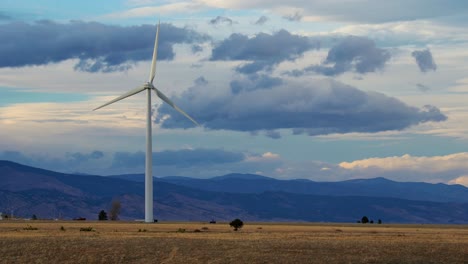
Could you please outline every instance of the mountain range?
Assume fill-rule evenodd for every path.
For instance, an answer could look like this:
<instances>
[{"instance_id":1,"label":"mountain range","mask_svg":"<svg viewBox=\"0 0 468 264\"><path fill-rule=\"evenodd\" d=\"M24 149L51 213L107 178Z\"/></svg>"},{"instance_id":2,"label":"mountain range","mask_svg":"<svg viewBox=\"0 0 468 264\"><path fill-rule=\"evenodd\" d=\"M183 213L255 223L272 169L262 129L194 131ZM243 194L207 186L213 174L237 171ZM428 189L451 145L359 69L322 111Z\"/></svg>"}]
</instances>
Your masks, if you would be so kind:
<instances>
[{"instance_id":1,"label":"mountain range","mask_svg":"<svg viewBox=\"0 0 468 264\"><path fill-rule=\"evenodd\" d=\"M263 176L251 174L230 174L222 176L205 179L200 179L185 177L172 176L160 178L154 178L155 180L207 191L234 193L247 193L282 192L331 196L362 196L395 198L411 200L431 201L438 202L457 202L468 203L468 188L461 185L434 184L419 182L396 182L384 178L362 179L356 179L338 182L317 182L304 179L286 180L280 180ZM139 182L144 182L144 174L132 174L128 175L116 175L111 177Z\"/></svg>"},{"instance_id":2,"label":"mountain range","mask_svg":"<svg viewBox=\"0 0 468 264\"><path fill-rule=\"evenodd\" d=\"M230 174L207 179L197 179L186 177L171 177L155 178L154 187L155 197L155 217L161 220L200 221L208 221L212 219L224 221L240 218L245 221L296 221L331 222L355 222L365 215L374 220L380 219L385 223L468 223L468 188L459 185L395 182L383 178L352 180L337 182L317 182L306 180L280 180L252 174ZM117 198L122 204L120 219L144 219L144 193L143 174L107 176L65 174L27 166L7 161L0 161L0 211L22 217L29 217L34 214L41 218L62 218L67 219L81 217L95 220L100 210L108 210L112 201Z\"/></svg>"}]
</instances>

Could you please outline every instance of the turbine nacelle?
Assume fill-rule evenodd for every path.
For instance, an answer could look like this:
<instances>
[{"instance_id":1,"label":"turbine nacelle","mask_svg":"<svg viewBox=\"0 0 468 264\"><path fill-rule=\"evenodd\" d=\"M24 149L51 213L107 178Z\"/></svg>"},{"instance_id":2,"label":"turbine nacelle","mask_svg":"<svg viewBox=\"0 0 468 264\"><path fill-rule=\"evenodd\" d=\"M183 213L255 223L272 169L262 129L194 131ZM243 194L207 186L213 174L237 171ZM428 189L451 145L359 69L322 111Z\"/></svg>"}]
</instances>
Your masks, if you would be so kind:
<instances>
[{"instance_id":1,"label":"turbine nacelle","mask_svg":"<svg viewBox=\"0 0 468 264\"><path fill-rule=\"evenodd\" d=\"M154 89L155 88L153 84L149 82L147 82L142 86L146 89Z\"/></svg>"}]
</instances>

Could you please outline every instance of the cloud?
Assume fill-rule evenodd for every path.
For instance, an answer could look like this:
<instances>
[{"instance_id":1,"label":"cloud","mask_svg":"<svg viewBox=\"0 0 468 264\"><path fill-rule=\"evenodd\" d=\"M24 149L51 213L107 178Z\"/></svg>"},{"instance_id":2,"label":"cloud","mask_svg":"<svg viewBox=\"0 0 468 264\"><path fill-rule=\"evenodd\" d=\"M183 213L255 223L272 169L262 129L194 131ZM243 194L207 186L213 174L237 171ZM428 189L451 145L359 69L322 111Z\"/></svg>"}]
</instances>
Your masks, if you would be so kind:
<instances>
[{"instance_id":1,"label":"cloud","mask_svg":"<svg viewBox=\"0 0 468 264\"><path fill-rule=\"evenodd\" d=\"M203 47L200 45L194 44L196 45L192 45L191 49L193 53L203 52L201 51L203 51Z\"/></svg>"},{"instance_id":2,"label":"cloud","mask_svg":"<svg viewBox=\"0 0 468 264\"><path fill-rule=\"evenodd\" d=\"M468 155L467 151L462 153L458 153L442 156L435 156L429 157L421 156L412 156L408 154L399 157L399 156L380 158L372 158L354 161L352 162L343 162L339 164L341 168L350 169L359 169L376 168L384 170L413 170L427 172L439 172L462 169L463 170L468 170Z\"/></svg>"},{"instance_id":3,"label":"cloud","mask_svg":"<svg viewBox=\"0 0 468 264\"><path fill-rule=\"evenodd\" d=\"M430 87L420 83L417 83L416 85L419 91L423 92L427 92L431 90L431 88Z\"/></svg>"},{"instance_id":4,"label":"cloud","mask_svg":"<svg viewBox=\"0 0 468 264\"><path fill-rule=\"evenodd\" d=\"M389 178L397 178L397 180L406 180L411 179L416 181L437 182L442 182L452 184L461 184L468 187L468 177L466 176L468 172L468 152L456 153L443 156L413 156L406 154L402 156L398 156L379 158L371 158L349 162L343 162L339 164L340 167L347 170L354 171L363 177L370 177L381 176Z\"/></svg>"},{"instance_id":5,"label":"cloud","mask_svg":"<svg viewBox=\"0 0 468 264\"><path fill-rule=\"evenodd\" d=\"M264 25L269 19L269 18L265 16L262 16L253 24L258 25Z\"/></svg>"},{"instance_id":6,"label":"cloud","mask_svg":"<svg viewBox=\"0 0 468 264\"><path fill-rule=\"evenodd\" d=\"M281 159L281 157L279 154L271 152L266 152L260 155L251 155L247 156L245 161L250 162L268 162L273 161L275 162Z\"/></svg>"},{"instance_id":7,"label":"cloud","mask_svg":"<svg viewBox=\"0 0 468 264\"><path fill-rule=\"evenodd\" d=\"M413 57L414 57L419 68L421 72L427 72L431 70L436 72L437 66L434 61L432 55L432 54L429 49L425 49L427 50L416 50L411 53Z\"/></svg>"},{"instance_id":8,"label":"cloud","mask_svg":"<svg viewBox=\"0 0 468 264\"><path fill-rule=\"evenodd\" d=\"M281 138L281 134L277 131L273 130L269 130L265 131L265 136L266 136L273 139L277 139Z\"/></svg>"},{"instance_id":9,"label":"cloud","mask_svg":"<svg viewBox=\"0 0 468 264\"><path fill-rule=\"evenodd\" d=\"M181 150L168 150L157 152L153 152L153 166L175 166L182 167L201 166L219 164L234 163L242 161L246 158L243 153L226 151L221 149L183 149ZM127 152L115 152L112 164L112 168L131 168L144 167L145 161L145 152L139 152L131 153Z\"/></svg>"},{"instance_id":10,"label":"cloud","mask_svg":"<svg viewBox=\"0 0 468 264\"><path fill-rule=\"evenodd\" d=\"M88 22L74 21L64 24L48 21L39 21L32 24L22 23L16 23L0 24L0 38L2 42L0 46L0 67L19 67L31 65L41 65L58 62L70 59L80 59L75 66L76 70L91 72L100 72L122 71L131 67L134 63L139 61L150 60L154 44L155 26L147 25L122 27L122 26L107 25L95 22ZM194 44L206 41L208 37L187 28L179 28L169 24L161 24L160 40L157 59L168 60L174 59L175 53L173 48L174 44Z\"/></svg>"},{"instance_id":11,"label":"cloud","mask_svg":"<svg viewBox=\"0 0 468 264\"><path fill-rule=\"evenodd\" d=\"M465 32L462 27L449 25L449 24L436 21L420 20L413 21L395 22L379 24L348 24L336 29L331 32L337 36L356 35L365 36L376 41L378 44L382 44L388 47L411 46L421 47L429 44L438 45L441 43L447 45L460 43L460 41L464 42L467 38ZM437 35L433 33L437 31Z\"/></svg>"},{"instance_id":12,"label":"cloud","mask_svg":"<svg viewBox=\"0 0 468 264\"><path fill-rule=\"evenodd\" d=\"M6 151L0 152L0 160L7 160L31 166L50 169L59 171L68 172L75 172L81 169L85 168L95 162L99 163L106 155L101 151L96 150L89 153L74 152L72 153L66 153L64 157L59 158L55 157L50 157L43 155L27 155L21 152L17 151L11 151L10 150Z\"/></svg>"},{"instance_id":13,"label":"cloud","mask_svg":"<svg viewBox=\"0 0 468 264\"><path fill-rule=\"evenodd\" d=\"M0 160L7 160L16 162L24 164L32 165L34 163L32 159L24 155L21 152L8 150L6 151L0 152Z\"/></svg>"},{"instance_id":14,"label":"cloud","mask_svg":"<svg viewBox=\"0 0 468 264\"><path fill-rule=\"evenodd\" d=\"M201 86L203 85L207 85L208 83L208 81L202 76L198 77L200 78L195 79L194 84L197 85Z\"/></svg>"},{"instance_id":15,"label":"cloud","mask_svg":"<svg viewBox=\"0 0 468 264\"><path fill-rule=\"evenodd\" d=\"M223 1L204 0L200 1L207 6L211 7L227 9L251 9L270 10L281 14L284 9L301 7L302 13L305 19L309 17L322 20L367 23L378 23L396 21L412 21L422 19L429 19L441 17L460 16L465 17L465 22L468 12L468 2L457 0L396 0L392 1L378 0L338 1L319 1L295 0L286 2L282 0L227 0Z\"/></svg>"},{"instance_id":16,"label":"cloud","mask_svg":"<svg viewBox=\"0 0 468 264\"><path fill-rule=\"evenodd\" d=\"M153 17L157 16L174 14L181 13L189 13L198 12L206 6L198 1L196 2L177 2L165 4L160 4L160 1L157 1L160 5L154 6L149 5L155 2L137 1L140 2L136 5L148 5L150 6L145 6L133 8L120 12L109 14L105 16L108 18L124 18L147 17Z\"/></svg>"},{"instance_id":17,"label":"cloud","mask_svg":"<svg viewBox=\"0 0 468 264\"><path fill-rule=\"evenodd\" d=\"M158 176L186 176L200 178L205 178L224 175L230 173L256 173L260 172L270 176L275 176L274 171L277 167L283 165L284 161L279 154L268 151L261 153L230 151L219 149L193 149L189 150L179 150L155 152L153 159L154 173ZM108 174L111 170L113 174L132 173L142 173L144 169L145 154L142 152L123 152L119 153L115 153L111 166L106 171Z\"/></svg>"},{"instance_id":18,"label":"cloud","mask_svg":"<svg viewBox=\"0 0 468 264\"><path fill-rule=\"evenodd\" d=\"M215 18L210 20L209 23L209 24L213 25L226 24L231 25L236 22L233 21L233 20L227 17L222 16L218 16Z\"/></svg>"},{"instance_id":19,"label":"cloud","mask_svg":"<svg viewBox=\"0 0 468 264\"><path fill-rule=\"evenodd\" d=\"M303 14L300 12L299 11L295 11L294 13L287 15L283 16L284 19L291 21L301 21L303 17Z\"/></svg>"},{"instance_id":20,"label":"cloud","mask_svg":"<svg viewBox=\"0 0 468 264\"><path fill-rule=\"evenodd\" d=\"M459 177L454 179L450 181L449 180L449 184L458 184L463 185L467 187L468 187L468 176L461 176Z\"/></svg>"},{"instance_id":21,"label":"cloud","mask_svg":"<svg viewBox=\"0 0 468 264\"><path fill-rule=\"evenodd\" d=\"M283 79L276 77L272 77L268 75L264 74L248 74L250 75L243 76L230 82L231 90L233 94L237 94L243 91L251 91L259 89L270 89L273 87L283 84Z\"/></svg>"},{"instance_id":22,"label":"cloud","mask_svg":"<svg viewBox=\"0 0 468 264\"><path fill-rule=\"evenodd\" d=\"M79 152L71 153L67 153L66 156L68 158L73 162L75 162L79 163L88 161L94 159L102 159L100 158L104 157L104 153L101 151L94 151L88 154L84 154Z\"/></svg>"},{"instance_id":23,"label":"cloud","mask_svg":"<svg viewBox=\"0 0 468 264\"><path fill-rule=\"evenodd\" d=\"M0 12L0 21L5 20L11 20L12 18L11 16L4 13L5 12Z\"/></svg>"},{"instance_id":24,"label":"cloud","mask_svg":"<svg viewBox=\"0 0 468 264\"><path fill-rule=\"evenodd\" d=\"M335 76L349 71L353 71L357 73L363 74L383 69L388 60L391 58L390 52L384 49L377 48L374 41L365 37L355 36L349 36L344 38L337 44L330 49L324 62L319 65L312 65L302 70L294 70L286 73L287 75L294 76L300 76L309 72L314 72L328 76Z\"/></svg>"},{"instance_id":25,"label":"cloud","mask_svg":"<svg viewBox=\"0 0 468 264\"><path fill-rule=\"evenodd\" d=\"M163 176L175 176L177 175L204 178L218 176L230 173L253 173L259 171L264 171L271 175L275 168L283 162L279 154L273 153L268 151L262 154L247 152L233 151L229 151L221 149L183 149L179 150L169 150L154 152L153 159L154 172L158 177ZM38 155L32 154L26 154L16 151L5 151L0 153L0 160L8 160L31 166L67 173L84 173L98 175L110 175L132 173L140 173L144 172L145 160L145 152L116 152L112 155L107 155L99 151L95 151L83 153L78 152L74 153L67 153L61 157L49 157L43 154Z\"/></svg>"},{"instance_id":26,"label":"cloud","mask_svg":"<svg viewBox=\"0 0 468 264\"><path fill-rule=\"evenodd\" d=\"M214 47L210 60L214 61L221 60L253 61L252 62L239 66L236 70L241 73L248 74L257 72L263 70L270 70L276 65L287 60L292 61L302 56L307 50L316 49L320 46L317 42L312 40L307 37L292 34L285 30L281 30L273 34L261 33L249 38L247 35L237 33L233 34L228 38L220 42Z\"/></svg>"},{"instance_id":27,"label":"cloud","mask_svg":"<svg viewBox=\"0 0 468 264\"><path fill-rule=\"evenodd\" d=\"M364 92L350 86L328 79L305 83L289 81L269 89L242 90L242 92L232 93L230 89L223 89L218 86L214 89L208 85L190 87L179 97L174 97L174 101L206 128L215 130L219 129L250 132L283 129L290 129L296 134L321 135L335 133L366 132L376 132L392 130L401 130L417 124L432 121L438 122L446 120L446 116L437 108L433 106L425 106L420 109L410 106L394 98L375 92ZM155 120L165 128L185 128L192 127L190 122L166 105L162 105L158 110L159 114Z\"/></svg>"}]
</instances>

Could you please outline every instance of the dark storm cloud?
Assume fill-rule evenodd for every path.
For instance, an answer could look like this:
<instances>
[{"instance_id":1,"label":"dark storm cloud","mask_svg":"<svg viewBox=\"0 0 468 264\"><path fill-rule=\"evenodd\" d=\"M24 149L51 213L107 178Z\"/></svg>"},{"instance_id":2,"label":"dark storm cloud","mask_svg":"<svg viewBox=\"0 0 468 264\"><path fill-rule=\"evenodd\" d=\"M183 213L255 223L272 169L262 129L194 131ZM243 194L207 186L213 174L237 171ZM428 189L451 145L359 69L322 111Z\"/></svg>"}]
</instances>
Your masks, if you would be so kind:
<instances>
[{"instance_id":1,"label":"dark storm cloud","mask_svg":"<svg viewBox=\"0 0 468 264\"><path fill-rule=\"evenodd\" d=\"M169 150L158 152L153 152L153 165L158 166L174 166L185 167L207 165L222 164L240 162L244 160L245 156L243 153L226 151L221 149L186 149L182 150ZM127 152L116 152L113 157L112 168L135 168L144 166L145 162L145 152L139 152L131 153Z\"/></svg>"},{"instance_id":2,"label":"dark storm cloud","mask_svg":"<svg viewBox=\"0 0 468 264\"><path fill-rule=\"evenodd\" d=\"M254 73L263 70L270 70L276 65L284 61L288 60L292 61L302 56L308 50L319 48L319 43L306 37L292 34L285 30L281 30L273 34L260 33L255 36L250 38L245 35L236 33L216 45L212 52L211 61L222 60L240 60L253 61L236 68L238 72L246 74Z\"/></svg>"},{"instance_id":3,"label":"dark storm cloud","mask_svg":"<svg viewBox=\"0 0 468 264\"><path fill-rule=\"evenodd\" d=\"M412 56L414 57L419 68L421 72L427 72L431 70L436 72L437 67L431 53L429 49L425 49L427 50L422 50L418 51L418 50L412 52Z\"/></svg>"},{"instance_id":4,"label":"dark storm cloud","mask_svg":"<svg viewBox=\"0 0 468 264\"><path fill-rule=\"evenodd\" d=\"M155 35L155 26L151 25L131 26L126 27L102 24L95 22L88 22L74 21L64 24L48 21L39 21L32 24L22 23L0 24L0 67L20 67L30 65L40 65L58 62L70 59L80 59L74 69L83 71L94 72L100 71L105 72L126 70L136 62L151 59ZM194 44L206 41L208 37L187 28L179 28L169 24L161 24L158 59L167 60L173 59L175 55L172 45L181 43Z\"/></svg>"},{"instance_id":5,"label":"dark storm cloud","mask_svg":"<svg viewBox=\"0 0 468 264\"><path fill-rule=\"evenodd\" d=\"M390 52L384 49L378 48L373 40L363 37L353 36L349 36L344 38L337 44L330 49L324 62L319 65L312 65L302 70L295 70L285 73L288 75L297 77L309 72L314 72L328 76L335 76L349 71L353 71L362 74L373 72L383 69L386 63L391 57Z\"/></svg>"},{"instance_id":6,"label":"dark storm cloud","mask_svg":"<svg viewBox=\"0 0 468 264\"><path fill-rule=\"evenodd\" d=\"M262 16L253 24L258 25L264 25L269 19L269 18L265 16Z\"/></svg>"},{"instance_id":7,"label":"dark storm cloud","mask_svg":"<svg viewBox=\"0 0 468 264\"><path fill-rule=\"evenodd\" d=\"M213 25L226 24L231 25L235 22L233 20L227 17L222 16L218 16L215 18L210 20L209 23L209 24Z\"/></svg>"},{"instance_id":8,"label":"dark storm cloud","mask_svg":"<svg viewBox=\"0 0 468 264\"><path fill-rule=\"evenodd\" d=\"M206 128L215 130L254 131L268 131L280 129L290 129L297 134L304 133L311 135L318 135L334 133L367 132L375 132L393 130L401 130L420 123L431 121L442 121L447 118L438 108L431 106L426 106L420 109L408 105L396 99L377 92L365 92L341 83L327 79L307 84L290 82L270 89L258 89L236 93L226 92L212 93L212 88L197 86L191 87L178 98L173 98L176 103ZM189 121L166 105L161 105L156 121L166 128L186 128L194 126ZM166 115L170 115L168 119L161 119Z\"/></svg>"},{"instance_id":9,"label":"dark storm cloud","mask_svg":"<svg viewBox=\"0 0 468 264\"><path fill-rule=\"evenodd\" d=\"M256 61L258 62L247 63L237 67L235 69L238 73L247 74L254 74L262 70L271 71L276 64L271 62L272 61Z\"/></svg>"},{"instance_id":10,"label":"dark storm cloud","mask_svg":"<svg viewBox=\"0 0 468 264\"><path fill-rule=\"evenodd\" d=\"M239 78L230 82L231 92L234 94L244 91L251 91L259 89L269 89L276 86L280 85L284 82L281 78L273 77L263 74L251 74Z\"/></svg>"}]
</instances>

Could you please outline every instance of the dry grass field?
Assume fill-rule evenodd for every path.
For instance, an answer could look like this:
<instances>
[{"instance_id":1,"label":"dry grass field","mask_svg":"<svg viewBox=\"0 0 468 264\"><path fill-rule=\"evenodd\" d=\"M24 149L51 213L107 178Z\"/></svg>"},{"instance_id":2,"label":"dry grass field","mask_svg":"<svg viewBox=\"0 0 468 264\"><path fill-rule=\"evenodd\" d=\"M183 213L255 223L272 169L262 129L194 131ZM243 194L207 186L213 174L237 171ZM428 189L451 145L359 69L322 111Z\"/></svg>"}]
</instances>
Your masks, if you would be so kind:
<instances>
[{"instance_id":1,"label":"dry grass field","mask_svg":"<svg viewBox=\"0 0 468 264\"><path fill-rule=\"evenodd\" d=\"M19 221L0 221L0 263L196 263L468 263L468 226L401 225L323 224L300 224L246 223L241 231L235 232L225 223L210 224L206 223L163 223L147 224L135 222L105 222L75 221L71 222ZM93 231L79 231L91 227Z\"/></svg>"}]
</instances>

